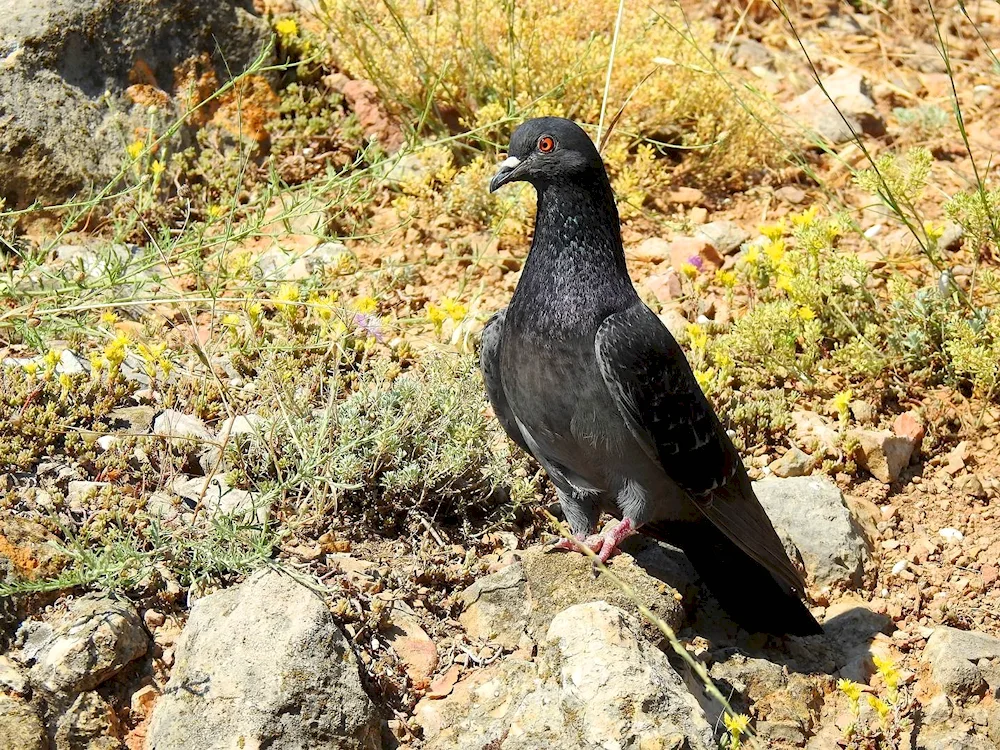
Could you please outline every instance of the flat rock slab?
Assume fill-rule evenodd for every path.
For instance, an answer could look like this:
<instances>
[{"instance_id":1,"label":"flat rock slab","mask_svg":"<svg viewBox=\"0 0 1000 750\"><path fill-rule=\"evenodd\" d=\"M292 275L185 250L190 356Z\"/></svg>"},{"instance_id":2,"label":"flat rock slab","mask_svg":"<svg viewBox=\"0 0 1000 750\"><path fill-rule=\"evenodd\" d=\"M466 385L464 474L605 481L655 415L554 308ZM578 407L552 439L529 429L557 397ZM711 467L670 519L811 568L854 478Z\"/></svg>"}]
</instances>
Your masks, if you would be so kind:
<instances>
[{"instance_id":1,"label":"flat rock slab","mask_svg":"<svg viewBox=\"0 0 1000 750\"><path fill-rule=\"evenodd\" d=\"M1000 639L981 633L940 626L934 630L927 643L923 658L931 665L931 679L948 695L962 699L984 694L990 689L1000 695L1000 684L998 672L989 668L991 661L1000 659Z\"/></svg>"},{"instance_id":2,"label":"flat rock slab","mask_svg":"<svg viewBox=\"0 0 1000 750\"><path fill-rule=\"evenodd\" d=\"M495 750L535 750L549 747L564 750L590 750L594 748L651 748L705 750L715 747L712 730L699 704L664 655L642 635L638 621L620 609L602 601L573 605L553 617L533 662L512 657L473 673L458 683L447 697L438 700L426 698L416 707L416 721L424 728L427 750L467 750L474 747Z\"/></svg>"},{"instance_id":3,"label":"flat rock slab","mask_svg":"<svg viewBox=\"0 0 1000 750\"><path fill-rule=\"evenodd\" d=\"M595 578L590 558L580 553L554 551L546 547L534 547L521 552L511 565L476 582L461 594L465 609L459 619L471 638L497 642L508 648L516 648L524 634L536 641L543 637L556 614L575 604L603 601L638 615L635 605L605 576ZM630 555L623 553L611 559L609 568L634 589L642 603L676 630L684 622L684 612L675 588L649 575Z\"/></svg>"},{"instance_id":4,"label":"flat rock slab","mask_svg":"<svg viewBox=\"0 0 1000 750\"><path fill-rule=\"evenodd\" d=\"M239 747L279 750L375 750L381 748L381 725L374 706L362 687L357 657L321 598L288 576L271 571L262 571L236 587L213 594L197 601L176 647L176 660L172 675L154 709L147 737L147 750L226 750Z\"/></svg>"}]
</instances>

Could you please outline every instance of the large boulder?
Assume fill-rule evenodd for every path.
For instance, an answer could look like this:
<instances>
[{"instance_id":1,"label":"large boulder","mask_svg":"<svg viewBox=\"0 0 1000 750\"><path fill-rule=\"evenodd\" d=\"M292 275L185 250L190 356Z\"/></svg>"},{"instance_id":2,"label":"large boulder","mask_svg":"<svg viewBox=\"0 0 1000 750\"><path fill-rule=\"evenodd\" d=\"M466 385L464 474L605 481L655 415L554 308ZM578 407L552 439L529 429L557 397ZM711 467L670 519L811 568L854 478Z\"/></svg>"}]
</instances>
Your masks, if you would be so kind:
<instances>
[{"instance_id":1,"label":"large boulder","mask_svg":"<svg viewBox=\"0 0 1000 750\"><path fill-rule=\"evenodd\" d=\"M175 665L161 698L156 702L147 737L147 750L209 750L238 747L267 747L277 750L312 748L316 750L375 750L381 747L381 725L374 706L362 687L357 657L323 601L312 591L287 576L270 570L256 574L239 586L213 594L197 601L176 647Z\"/></svg>"},{"instance_id":2,"label":"large boulder","mask_svg":"<svg viewBox=\"0 0 1000 750\"><path fill-rule=\"evenodd\" d=\"M511 657L473 673L457 684L448 696L439 700L425 698L416 708L416 721L424 728L427 750L460 750L489 747L498 750L532 750L545 747L579 750L594 748L685 748L703 750L715 747L711 728L700 706L663 654L645 639L635 618L601 600L569 607L553 617L534 661Z\"/></svg>"},{"instance_id":3,"label":"large boulder","mask_svg":"<svg viewBox=\"0 0 1000 750\"><path fill-rule=\"evenodd\" d=\"M41 0L0 0L0 197L21 208L37 200L47 203L59 202L91 187L101 188L118 174L125 163L125 145L143 137L151 126L158 134L193 102L187 85L215 80L219 85L243 69L265 48L270 32L265 22L246 9L250 3L227 0ZM212 91L198 91L198 98ZM171 98L176 90L181 100Z\"/></svg>"}]
</instances>

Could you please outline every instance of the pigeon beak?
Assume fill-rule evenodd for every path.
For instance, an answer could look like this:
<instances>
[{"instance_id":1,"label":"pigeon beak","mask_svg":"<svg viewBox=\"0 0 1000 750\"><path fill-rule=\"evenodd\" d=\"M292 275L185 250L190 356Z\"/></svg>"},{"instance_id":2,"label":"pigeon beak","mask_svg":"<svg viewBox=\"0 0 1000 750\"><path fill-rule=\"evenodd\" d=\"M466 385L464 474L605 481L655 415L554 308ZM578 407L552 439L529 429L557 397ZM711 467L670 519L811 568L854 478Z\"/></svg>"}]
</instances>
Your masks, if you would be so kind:
<instances>
[{"instance_id":1,"label":"pigeon beak","mask_svg":"<svg viewBox=\"0 0 1000 750\"><path fill-rule=\"evenodd\" d=\"M516 179L517 168L520 166L521 162L517 157L508 157L499 165L499 169L489 184L489 192L492 193L504 185Z\"/></svg>"}]
</instances>

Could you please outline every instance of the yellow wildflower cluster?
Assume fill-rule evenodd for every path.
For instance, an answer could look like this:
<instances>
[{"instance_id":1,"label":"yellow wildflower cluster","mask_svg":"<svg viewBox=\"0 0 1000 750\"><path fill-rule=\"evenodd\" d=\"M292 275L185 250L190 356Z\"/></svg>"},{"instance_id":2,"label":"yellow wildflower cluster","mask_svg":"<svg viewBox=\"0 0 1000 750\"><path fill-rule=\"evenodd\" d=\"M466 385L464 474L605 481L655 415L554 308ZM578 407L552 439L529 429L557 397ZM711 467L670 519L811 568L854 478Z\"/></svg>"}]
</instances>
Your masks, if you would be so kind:
<instances>
[{"instance_id":1,"label":"yellow wildflower cluster","mask_svg":"<svg viewBox=\"0 0 1000 750\"><path fill-rule=\"evenodd\" d=\"M468 313L468 308L463 304L450 297L445 297L440 300L440 304L436 305L432 303L427 303L427 311L428 319L432 324L439 335L442 331L445 322L451 320L457 323L461 322Z\"/></svg>"},{"instance_id":2,"label":"yellow wildflower cluster","mask_svg":"<svg viewBox=\"0 0 1000 750\"><path fill-rule=\"evenodd\" d=\"M99 375L102 371L107 370L113 375L117 373L122 363L128 354L131 341L126 333L118 331L101 352L94 352L89 357L93 375Z\"/></svg>"},{"instance_id":3,"label":"yellow wildflower cluster","mask_svg":"<svg viewBox=\"0 0 1000 750\"><path fill-rule=\"evenodd\" d=\"M355 299L352 305L353 309L360 313L367 314L375 312L378 306L378 300L375 296L369 295L364 295Z\"/></svg>"},{"instance_id":4,"label":"yellow wildflower cluster","mask_svg":"<svg viewBox=\"0 0 1000 750\"><path fill-rule=\"evenodd\" d=\"M723 722L728 734L727 750L739 750L742 746L742 741L748 730L750 719L746 714L734 714L726 713L723 718Z\"/></svg>"},{"instance_id":5,"label":"yellow wildflower cluster","mask_svg":"<svg viewBox=\"0 0 1000 750\"><path fill-rule=\"evenodd\" d=\"M847 424L850 414L849 405L853 397L853 391L849 388L835 395L831 401L831 408L838 417L842 424Z\"/></svg>"},{"instance_id":6,"label":"yellow wildflower cluster","mask_svg":"<svg viewBox=\"0 0 1000 750\"><path fill-rule=\"evenodd\" d=\"M335 311L334 305L339 298L339 294L335 291L323 295L313 292L309 297L308 301L312 307L312 310L318 319L324 322L328 322L334 317Z\"/></svg>"},{"instance_id":7,"label":"yellow wildflower cluster","mask_svg":"<svg viewBox=\"0 0 1000 750\"><path fill-rule=\"evenodd\" d=\"M290 320L294 319L298 310L301 293L298 284L291 282L281 283L279 287L277 296L272 301L275 309L285 317Z\"/></svg>"},{"instance_id":8,"label":"yellow wildflower cluster","mask_svg":"<svg viewBox=\"0 0 1000 750\"><path fill-rule=\"evenodd\" d=\"M160 342L155 344L138 343L136 347L138 355L143 361L143 368L145 373L150 379L154 379L158 368L162 372L164 376L168 376L172 369L172 363L166 356L167 349L165 343Z\"/></svg>"},{"instance_id":9,"label":"yellow wildflower cluster","mask_svg":"<svg viewBox=\"0 0 1000 750\"><path fill-rule=\"evenodd\" d=\"M126 146L126 151L131 160L135 161L141 156L145 148L145 143L139 139Z\"/></svg>"},{"instance_id":10,"label":"yellow wildflower cluster","mask_svg":"<svg viewBox=\"0 0 1000 750\"><path fill-rule=\"evenodd\" d=\"M274 25L274 30L283 41L291 40L298 36L299 32L298 24L294 18L287 17L277 21Z\"/></svg>"}]
</instances>

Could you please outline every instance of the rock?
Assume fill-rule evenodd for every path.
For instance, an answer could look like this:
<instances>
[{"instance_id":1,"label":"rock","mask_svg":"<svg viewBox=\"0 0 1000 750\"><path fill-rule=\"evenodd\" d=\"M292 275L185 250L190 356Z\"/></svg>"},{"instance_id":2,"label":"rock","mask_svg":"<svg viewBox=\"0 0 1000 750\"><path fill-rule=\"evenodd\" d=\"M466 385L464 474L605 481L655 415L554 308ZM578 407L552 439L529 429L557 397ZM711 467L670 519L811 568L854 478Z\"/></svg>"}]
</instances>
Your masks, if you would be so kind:
<instances>
[{"instance_id":1,"label":"rock","mask_svg":"<svg viewBox=\"0 0 1000 750\"><path fill-rule=\"evenodd\" d=\"M555 615L572 605L601 600L637 614L635 606L604 575L595 580L591 560L583 554L553 552L540 546L517 553L517 559L510 565L475 582L460 595L466 609L459 618L470 638L496 642L510 649L516 648L525 632L535 642L541 640ZM615 574L635 589L641 602L676 630L683 623L684 613L672 587L648 575L630 555L624 553L612 558L610 565Z\"/></svg>"},{"instance_id":2,"label":"rock","mask_svg":"<svg viewBox=\"0 0 1000 750\"><path fill-rule=\"evenodd\" d=\"M369 81L353 80L345 83L342 90L343 95L357 116L363 132L366 137L378 140L386 151L391 154L398 150L404 140L402 130L398 122L387 113L379 98L377 87Z\"/></svg>"},{"instance_id":3,"label":"rock","mask_svg":"<svg viewBox=\"0 0 1000 750\"><path fill-rule=\"evenodd\" d=\"M627 255L631 258L643 262L657 263L669 259L670 255L670 243L662 238L651 237L644 240L636 246L629 248Z\"/></svg>"},{"instance_id":4,"label":"rock","mask_svg":"<svg viewBox=\"0 0 1000 750\"><path fill-rule=\"evenodd\" d=\"M427 750L461 750L490 747L494 750L532 750L543 747L577 750L596 748L682 748L705 750L715 747L711 729L702 710L662 652L650 645L642 636L637 621L623 611L601 600L569 607L553 617L533 662L509 658L464 677L446 698L421 700L415 711L416 721L424 728Z\"/></svg>"},{"instance_id":5,"label":"rock","mask_svg":"<svg viewBox=\"0 0 1000 750\"><path fill-rule=\"evenodd\" d=\"M438 663L438 655L435 643L428 635L411 609L401 601L393 602L388 617L388 625L386 635L390 646L403 663L407 674L417 689L427 688Z\"/></svg>"},{"instance_id":6,"label":"rock","mask_svg":"<svg viewBox=\"0 0 1000 750\"><path fill-rule=\"evenodd\" d=\"M133 716L143 718L150 716L159 694L155 687L149 685L145 685L131 695L130 702L130 711Z\"/></svg>"},{"instance_id":7,"label":"rock","mask_svg":"<svg viewBox=\"0 0 1000 750\"><path fill-rule=\"evenodd\" d=\"M875 422L877 415L875 409L869 402L857 399L850 402L849 407L850 412L856 422L862 425L869 425Z\"/></svg>"},{"instance_id":8,"label":"rock","mask_svg":"<svg viewBox=\"0 0 1000 750\"><path fill-rule=\"evenodd\" d=\"M40 718L29 705L18 699L0 692L0 750L47 750L48 744L45 729Z\"/></svg>"},{"instance_id":9,"label":"rock","mask_svg":"<svg viewBox=\"0 0 1000 750\"><path fill-rule=\"evenodd\" d=\"M863 135L878 137L885 134L885 124L873 101L870 87L861 72L842 68L823 81L824 91L818 84L792 101L787 110L790 116L835 145L845 143Z\"/></svg>"},{"instance_id":10,"label":"rock","mask_svg":"<svg viewBox=\"0 0 1000 750\"><path fill-rule=\"evenodd\" d=\"M812 469L812 458L798 448L793 446L778 459L770 464L769 467L775 476L784 478L791 477L798 477L808 475Z\"/></svg>"},{"instance_id":11,"label":"rock","mask_svg":"<svg viewBox=\"0 0 1000 750\"><path fill-rule=\"evenodd\" d=\"M960 249L961 243L964 237L964 230L962 226L956 222L952 221L947 221L944 226L943 231L938 240L938 249L946 251L956 251Z\"/></svg>"},{"instance_id":12,"label":"rock","mask_svg":"<svg viewBox=\"0 0 1000 750\"><path fill-rule=\"evenodd\" d=\"M997 746L992 740L984 736L977 734L972 726L963 723L956 726L932 727L922 727L916 739L916 746L920 750L996 750Z\"/></svg>"},{"instance_id":13,"label":"rock","mask_svg":"<svg viewBox=\"0 0 1000 750\"><path fill-rule=\"evenodd\" d=\"M687 330L690 324L687 318L675 307L668 308L658 317L674 338L680 340Z\"/></svg>"},{"instance_id":14,"label":"rock","mask_svg":"<svg viewBox=\"0 0 1000 750\"><path fill-rule=\"evenodd\" d=\"M839 489L826 477L800 477L787 479L769 478L753 483L754 490L793 560L797 558L802 560L809 580L813 585L833 587L855 587L860 585L864 572L864 567L870 556L868 545L857 523L851 514Z\"/></svg>"},{"instance_id":15,"label":"rock","mask_svg":"<svg viewBox=\"0 0 1000 750\"><path fill-rule=\"evenodd\" d=\"M238 586L203 597L194 604L187 624L176 645L175 663L171 676L154 708L147 736L147 750L204 750L208 748L269 747L275 750L310 749L362 750L381 748L379 723L374 706L362 688L357 657L321 598L289 577L273 571L260 571Z\"/></svg>"},{"instance_id":16,"label":"rock","mask_svg":"<svg viewBox=\"0 0 1000 750\"><path fill-rule=\"evenodd\" d=\"M731 61L734 66L750 70L755 68L774 69L774 55L766 46L755 40L747 38L737 38L729 51Z\"/></svg>"},{"instance_id":17,"label":"rock","mask_svg":"<svg viewBox=\"0 0 1000 750\"><path fill-rule=\"evenodd\" d=\"M25 675L12 659L4 655L0 655L0 687L15 693L22 695L26 694L28 690L28 683Z\"/></svg>"},{"instance_id":18,"label":"rock","mask_svg":"<svg viewBox=\"0 0 1000 750\"><path fill-rule=\"evenodd\" d=\"M828 454L833 455L837 454L840 435L838 431L828 420L818 413L804 410L796 410L792 412L791 418L795 435L799 443L809 447L814 454L818 452L822 455Z\"/></svg>"},{"instance_id":19,"label":"rock","mask_svg":"<svg viewBox=\"0 0 1000 750\"><path fill-rule=\"evenodd\" d=\"M109 482L98 482L75 480L69 482L66 498L71 507L77 505L81 505L85 502L93 499L103 488L112 486Z\"/></svg>"},{"instance_id":20,"label":"rock","mask_svg":"<svg viewBox=\"0 0 1000 750\"><path fill-rule=\"evenodd\" d=\"M115 737L120 731L119 721L111 705L95 691L81 693L64 712L57 718L55 726L55 750L72 750L76 748L85 748L89 750L118 750L123 746Z\"/></svg>"},{"instance_id":21,"label":"rock","mask_svg":"<svg viewBox=\"0 0 1000 750\"><path fill-rule=\"evenodd\" d=\"M158 410L149 406L136 406L132 407L123 407L112 410L106 417L110 429L135 435L143 435L150 434Z\"/></svg>"},{"instance_id":22,"label":"rock","mask_svg":"<svg viewBox=\"0 0 1000 750\"><path fill-rule=\"evenodd\" d=\"M130 604L99 596L87 596L74 601L67 612L52 626L38 628L27 624L22 626L26 640L22 653L32 665L29 672L29 680L32 686L50 695L79 693L96 687L122 670L132 661L144 655L149 647L148 636L137 613ZM32 630L38 631L40 637L32 638Z\"/></svg>"},{"instance_id":23,"label":"rock","mask_svg":"<svg viewBox=\"0 0 1000 750\"><path fill-rule=\"evenodd\" d=\"M910 440L913 444L915 448L920 446L925 435L925 428L918 414L914 412L907 412L897 416L893 423L893 433L898 436Z\"/></svg>"},{"instance_id":24,"label":"rock","mask_svg":"<svg viewBox=\"0 0 1000 750\"><path fill-rule=\"evenodd\" d=\"M890 634L894 628L891 617L873 611L868 603L855 596L838 600L828 607L823 625L826 640L833 650L832 656L841 677L860 683L867 683L874 670L872 647L878 634Z\"/></svg>"},{"instance_id":25,"label":"rock","mask_svg":"<svg viewBox=\"0 0 1000 750\"><path fill-rule=\"evenodd\" d=\"M679 272L671 267L662 273L654 274L646 278L642 284L651 292L660 303L665 305L680 299L683 295L682 281Z\"/></svg>"},{"instance_id":26,"label":"rock","mask_svg":"<svg viewBox=\"0 0 1000 750\"><path fill-rule=\"evenodd\" d=\"M220 442L241 435L247 435L253 437L264 435L268 428L268 421L265 417L255 414L232 416L223 421L218 432Z\"/></svg>"},{"instance_id":27,"label":"rock","mask_svg":"<svg viewBox=\"0 0 1000 750\"><path fill-rule=\"evenodd\" d=\"M685 265L694 265L699 271L706 270L706 264L719 269L723 264L723 259L718 250L705 239L698 237L680 237L670 242L669 254L672 268L681 273Z\"/></svg>"},{"instance_id":28,"label":"rock","mask_svg":"<svg viewBox=\"0 0 1000 750\"><path fill-rule=\"evenodd\" d=\"M859 465L885 484L890 484L898 479L901 472L908 464L914 448L914 443L909 437L900 437L886 430L854 430L849 433L849 438L853 438L857 444L855 455Z\"/></svg>"},{"instance_id":29,"label":"rock","mask_svg":"<svg viewBox=\"0 0 1000 750\"><path fill-rule=\"evenodd\" d=\"M751 658L737 651L724 660L715 662L709 671L711 678L725 695L735 692L741 696L751 705L787 685L788 677L783 668L779 665L761 658Z\"/></svg>"},{"instance_id":30,"label":"rock","mask_svg":"<svg viewBox=\"0 0 1000 750\"><path fill-rule=\"evenodd\" d=\"M923 718L926 723L932 725L942 724L952 717L952 705L947 695L943 693L938 693L923 706Z\"/></svg>"},{"instance_id":31,"label":"rock","mask_svg":"<svg viewBox=\"0 0 1000 750\"><path fill-rule=\"evenodd\" d=\"M750 239L750 234L738 224L729 220L712 221L701 226L694 233L696 238L703 239L712 245L721 255L730 255L737 252L743 244Z\"/></svg>"},{"instance_id":32,"label":"rock","mask_svg":"<svg viewBox=\"0 0 1000 750\"><path fill-rule=\"evenodd\" d=\"M962 700L985 693L989 685L977 664L981 659L1000 659L1000 639L985 634L972 631L964 631L948 627L937 627L928 640L923 657L931 666L931 679L948 695Z\"/></svg>"},{"instance_id":33,"label":"rock","mask_svg":"<svg viewBox=\"0 0 1000 750\"><path fill-rule=\"evenodd\" d=\"M795 205L801 204L807 197L805 191L794 185L787 185L775 190L774 194L776 198L785 202Z\"/></svg>"},{"instance_id":34,"label":"rock","mask_svg":"<svg viewBox=\"0 0 1000 750\"><path fill-rule=\"evenodd\" d=\"M704 200L704 195L702 191L698 189L689 187L680 187L669 192L667 199L672 203L687 205L695 205Z\"/></svg>"},{"instance_id":35,"label":"rock","mask_svg":"<svg viewBox=\"0 0 1000 750\"><path fill-rule=\"evenodd\" d=\"M258 495L249 491L232 488L224 474L217 474L212 477L187 477L181 474L175 479L171 487L172 491L186 501L191 509L200 505L211 513L252 517L261 523L266 519L268 507L262 504ZM147 502L147 507L158 515L169 516L170 507L168 499L166 507L158 502L154 508Z\"/></svg>"},{"instance_id":36,"label":"rock","mask_svg":"<svg viewBox=\"0 0 1000 750\"><path fill-rule=\"evenodd\" d=\"M203 60L213 63L218 86L240 71L263 50L271 33L267 23L248 12L242 4L175 0L143 0L123 4L115 0L41 0L28 4L15 0L0 0L0 194L11 208L24 208L36 200L52 203L78 196L92 187L101 188L117 176L126 160L123 143L148 129L160 134L191 103L181 71ZM176 102L166 93L177 87L180 101Z\"/></svg>"},{"instance_id":37,"label":"rock","mask_svg":"<svg viewBox=\"0 0 1000 750\"><path fill-rule=\"evenodd\" d=\"M152 434L175 439L180 442L186 439L190 441L211 441L214 436L202 420L197 417L174 410L167 409L154 419L152 429Z\"/></svg>"}]
</instances>

